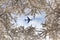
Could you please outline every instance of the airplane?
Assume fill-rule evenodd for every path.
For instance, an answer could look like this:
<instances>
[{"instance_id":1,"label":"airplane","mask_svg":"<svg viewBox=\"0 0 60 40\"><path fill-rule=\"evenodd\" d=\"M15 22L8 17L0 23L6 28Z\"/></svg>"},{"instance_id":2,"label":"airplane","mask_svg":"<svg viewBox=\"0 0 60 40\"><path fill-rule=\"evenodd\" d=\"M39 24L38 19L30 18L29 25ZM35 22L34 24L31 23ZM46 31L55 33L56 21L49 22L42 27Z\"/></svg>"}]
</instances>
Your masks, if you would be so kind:
<instances>
[{"instance_id":1,"label":"airplane","mask_svg":"<svg viewBox=\"0 0 60 40\"><path fill-rule=\"evenodd\" d=\"M24 20L29 22L26 23L29 23L32 19L31 20L28 16L27 19Z\"/></svg>"}]
</instances>

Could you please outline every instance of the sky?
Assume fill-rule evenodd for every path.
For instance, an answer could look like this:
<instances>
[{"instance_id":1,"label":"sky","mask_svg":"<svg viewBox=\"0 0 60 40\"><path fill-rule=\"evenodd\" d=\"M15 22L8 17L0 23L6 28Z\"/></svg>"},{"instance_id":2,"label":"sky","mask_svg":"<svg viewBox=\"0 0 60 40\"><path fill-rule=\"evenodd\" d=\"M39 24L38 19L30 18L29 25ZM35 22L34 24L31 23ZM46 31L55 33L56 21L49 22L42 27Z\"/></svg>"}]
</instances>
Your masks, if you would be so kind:
<instances>
[{"instance_id":1,"label":"sky","mask_svg":"<svg viewBox=\"0 0 60 40\"><path fill-rule=\"evenodd\" d=\"M13 18L14 17L18 16L15 24L16 27L24 26L26 29L28 26L32 26L31 25L36 28L42 28L41 22L42 23L46 22L45 21L45 19L46 13L43 11L42 10L39 14L38 10L36 15L35 13L35 18L31 15L28 14L31 12L31 9L27 8L25 8L24 11L26 15L22 14L23 15L19 15L13 14ZM24 20L27 19L28 16L31 20L32 19L28 24L27 21Z\"/></svg>"},{"instance_id":2,"label":"sky","mask_svg":"<svg viewBox=\"0 0 60 40\"><path fill-rule=\"evenodd\" d=\"M26 27L25 28L32 25L34 27L38 28L42 28L41 22L42 23L46 22L45 21L45 15L46 15L43 11L42 13L44 14L36 14L35 19L34 17L30 15L24 16L26 15L22 15L17 18L17 22L15 23L19 26L16 27L22 26ZM32 19L28 24L27 21L24 20L27 19L27 16L31 19Z\"/></svg>"}]
</instances>

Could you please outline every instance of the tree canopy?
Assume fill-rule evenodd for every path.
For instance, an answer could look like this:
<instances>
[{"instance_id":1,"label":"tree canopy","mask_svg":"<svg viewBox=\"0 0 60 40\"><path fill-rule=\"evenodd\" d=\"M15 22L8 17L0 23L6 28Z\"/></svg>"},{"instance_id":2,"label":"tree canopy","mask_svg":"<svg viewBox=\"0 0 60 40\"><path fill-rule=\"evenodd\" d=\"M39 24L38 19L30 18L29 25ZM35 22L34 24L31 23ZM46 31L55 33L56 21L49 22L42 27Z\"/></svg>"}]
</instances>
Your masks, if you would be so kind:
<instances>
[{"instance_id":1,"label":"tree canopy","mask_svg":"<svg viewBox=\"0 0 60 40\"><path fill-rule=\"evenodd\" d=\"M43 37L45 40L48 35L49 37L49 39L54 40L59 40L60 38L60 0L0 0L0 33L1 37L0 35L0 40L43 40ZM16 28L12 28L16 25L14 25L16 22L16 18L18 17L17 14L18 15L21 16L22 14L25 15L32 15L35 19L35 16L36 14L41 14L41 11L46 12L45 20L46 18L46 20L44 24L41 25L43 25L43 29L41 30L36 30L36 28L31 26L27 28L23 28L25 27L23 26ZM28 12L24 9L29 9ZM14 23L10 23L13 21L14 21ZM13 15L17 15L14 17ZM27 12L27 13L26 14L26 12ZM40 13L38 13L38 12L39 12ZM43 13L42 12L42 14L43 14ZM37 34L36 35L36 33L37 33ZM7 36L6 37L6 35L7 35ZM9 37L9 38L8 39L8 37Z\"/></svg>"}]
</instances>

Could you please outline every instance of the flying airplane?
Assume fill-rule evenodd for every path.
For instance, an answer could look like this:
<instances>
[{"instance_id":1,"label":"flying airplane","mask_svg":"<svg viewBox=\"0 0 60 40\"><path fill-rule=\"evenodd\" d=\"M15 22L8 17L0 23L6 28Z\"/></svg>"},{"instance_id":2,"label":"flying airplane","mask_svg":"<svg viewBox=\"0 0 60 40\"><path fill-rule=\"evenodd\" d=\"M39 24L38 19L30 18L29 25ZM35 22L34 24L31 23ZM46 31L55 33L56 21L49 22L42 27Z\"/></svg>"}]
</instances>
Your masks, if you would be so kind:
<instances>
[{"instance_id":1,"label":"flying airplane","mask_svg":"<svg viewBox=\"0 0 60 40\"><path fill-rule=\"evenodd\" d=\"M31 20L28 16L27 19L24 20L27 21L28 24L32 19Z\"/></svg>"}]
</instances>

